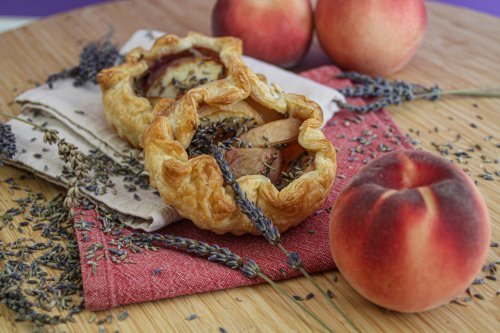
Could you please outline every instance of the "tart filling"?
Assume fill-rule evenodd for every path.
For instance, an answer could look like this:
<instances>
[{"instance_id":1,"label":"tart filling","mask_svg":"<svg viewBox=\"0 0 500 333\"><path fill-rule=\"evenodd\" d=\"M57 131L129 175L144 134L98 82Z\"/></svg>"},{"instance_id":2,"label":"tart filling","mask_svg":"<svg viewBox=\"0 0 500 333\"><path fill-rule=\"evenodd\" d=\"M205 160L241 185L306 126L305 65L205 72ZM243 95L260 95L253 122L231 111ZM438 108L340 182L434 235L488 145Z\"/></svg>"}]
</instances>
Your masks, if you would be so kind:
<instances>
[{"instance_id":1,"label":"tart filling","mask_svg":"<svg viewBox=\"0 0 500 333\"><path fill-rule=\"evenodd\" d=\"M203 84L224 78L226 69L224 65L221 61L217 53L208 49L195 47L180 53L164 56L152 62L147 73L135 83L139 86L139 93L148 98L163 97L177 99L181 97L184 93L193 88Z\"/></svg>"},{"instance_id":2,"label":"tart filling","mask_svg":"<svg viewBox=\"0 0 500 333\"><path fill-rule=\"evenodd\" d=\"M265 111L269 115L273 110L254 110L249 97L246 101L241 101L232 105L233 116L219 120L213 116L224 114L222 107L204 105L197 110L200 118L200 124L187 151L190 158L203 154L203 144L207 138L224 149L224 156L227 161L232 172L236 178L251 175L265 175L280 190L305 173L314 171L313 157L298 142L299 130L302 123L298 118L285 118L279 114L279 119L264 123L263 118L260 112ZM242 112L241 118L235 117L234 110Z\"/></svg>"}]
</instances>

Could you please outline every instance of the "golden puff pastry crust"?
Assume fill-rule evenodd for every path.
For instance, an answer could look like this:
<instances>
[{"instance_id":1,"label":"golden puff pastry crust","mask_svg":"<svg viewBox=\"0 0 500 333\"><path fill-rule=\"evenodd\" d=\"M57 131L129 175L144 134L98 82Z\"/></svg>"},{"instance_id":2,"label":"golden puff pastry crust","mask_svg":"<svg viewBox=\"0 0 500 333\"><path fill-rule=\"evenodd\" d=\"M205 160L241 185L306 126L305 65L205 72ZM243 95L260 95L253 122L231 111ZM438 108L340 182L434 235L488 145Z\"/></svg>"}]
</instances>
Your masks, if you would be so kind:
<instances>
[{"instance_id":1,"label":"golden puff pastry crust","mask_svg":"<svg viewBox=\"0 0 500 333\"><path fill-rule=\"evenodd\" d=\"M242 45L239 39L231 37L214 38L195 33L190 33L184 38L180 38L174 35L165 35L157 39L151 49L135 48L126 55L125 62L117 66L101 71L97 78L103 94L103 108L105 117L109 125L121 138L126 140L136 147L140 146L143 132L156 116L155 106L163 110L191 88L216 80L231 80L233 85L238 87L236 95L229 91L224 93L234 96L249 89L245 76L246 66L241 59L242 51Z\"/></svg>"},{"instance_id":2,"label":"golden puff pastry crust","mask_svg":"<svg viewBox=\"0 0 500 333\"><path fill-rule=\"evenodd\" d=\"M163 108L156 107L157 116L145 131L142 143L145 155L145 166L149 173L151 184L158 189L164 201L176 209L181 216L191 220L200 228L210 230L218 234L229 233L237 235L258 233L251 221L241 212L234 199L234 194L230 186L226 184L216 160L210 155L189 156L187 150L198 127L207 122L219 123L230 118L245 119L255 114L256 133L273 133L266 127L271 127L280 122L292 123L299 122L298 131L294 139L299 148L306 151L312 158L312 165L299 177L294 179L280 190L269 178L261 174L244 175L237 180L248 199L256 203L267 217L271 219L281 232L297 225L320 207L330 192L336 172L336 156L334 147L326 138L320 128L322 123L322 112L319 106L304 96L284 93L276 86L267 84L264 79L247 69L246 76L250 89L234 93L239 88L230 81L216 81L191 89L176 102Z\"/></svg>"}]
</instances>

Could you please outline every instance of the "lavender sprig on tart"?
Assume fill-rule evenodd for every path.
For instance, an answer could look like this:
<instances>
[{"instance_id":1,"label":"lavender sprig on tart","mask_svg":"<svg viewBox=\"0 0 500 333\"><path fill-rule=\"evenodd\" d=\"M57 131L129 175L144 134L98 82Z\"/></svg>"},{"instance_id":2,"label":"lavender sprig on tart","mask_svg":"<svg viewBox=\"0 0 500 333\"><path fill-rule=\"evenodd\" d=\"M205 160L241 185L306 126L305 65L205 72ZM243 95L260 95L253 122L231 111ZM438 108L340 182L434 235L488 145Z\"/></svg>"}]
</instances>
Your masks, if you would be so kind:
<instances>
[{"instance_id":1,"label":"lavender sprig on tart","mask_svg":"<svg viewBox=\"0 0 500 333\"><path fill-rule=\"evenodd\" d=\"M145 166L149 173L151 184L158 189L164 201L175 208L181 215L193 221L197 226L220 234L229 232L236 235L261 233L242 210L235 193L233 183L229 183L227 175L231 173L248 202L254 203L280 232L295 226L318 209L330 192L336 169L335 150L320 129L322 122L322 112L318 105L303 96L283 93L277 86L267 84L263 78L246 69L246 78L250 88L236 86L232 80L212 82L189 90L173 104L165 105L164 109L157 108L158 114L144 134L142 144L145 155ZM221 167L222 159L229 169ZM228 93L240 89L238 94ZM214 154L213 146L219 147Z\"/></svg>"}]
</instances>

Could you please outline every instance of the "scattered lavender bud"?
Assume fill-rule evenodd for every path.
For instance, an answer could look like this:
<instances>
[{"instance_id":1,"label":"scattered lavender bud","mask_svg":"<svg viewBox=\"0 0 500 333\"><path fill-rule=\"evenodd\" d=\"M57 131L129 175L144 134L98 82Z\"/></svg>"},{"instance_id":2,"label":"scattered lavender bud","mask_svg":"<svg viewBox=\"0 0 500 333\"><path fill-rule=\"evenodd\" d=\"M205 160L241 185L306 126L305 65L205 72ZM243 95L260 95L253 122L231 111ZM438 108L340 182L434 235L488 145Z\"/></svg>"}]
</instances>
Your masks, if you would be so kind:
<instances>
[{"instance_id":1,"label":"scattered lavender bud","mask_svg":"<svg viewBox=\"0 0 500 333\"><path fill-rule=\"evenodd\" d=\"M127 311L125 310L121 312L120 313L118 317L118 320L121 321L122 321L128 318L129 315Z\"/></svg>"},{"instance_id":2,"label":"scattered lavender bud","mask_svg":"<svg viewBox=\"0 0 500 333\"><path fill-rule=\"evenodd\" d=\"M314 293L311 292L307 294L305 298L306 300L310 300L311 299L315 296Z\"/></svg>"},{"instance_id":3,"label":"scattered lavender bud","mask_svg":"<svg viewBox=\"0 0 500 333\"><path fill-rule=\"evenodd\" d=\"M191 321L200 317L196 314L191 314L185 318L186 320Z\"/></svg>"}]
</instances>

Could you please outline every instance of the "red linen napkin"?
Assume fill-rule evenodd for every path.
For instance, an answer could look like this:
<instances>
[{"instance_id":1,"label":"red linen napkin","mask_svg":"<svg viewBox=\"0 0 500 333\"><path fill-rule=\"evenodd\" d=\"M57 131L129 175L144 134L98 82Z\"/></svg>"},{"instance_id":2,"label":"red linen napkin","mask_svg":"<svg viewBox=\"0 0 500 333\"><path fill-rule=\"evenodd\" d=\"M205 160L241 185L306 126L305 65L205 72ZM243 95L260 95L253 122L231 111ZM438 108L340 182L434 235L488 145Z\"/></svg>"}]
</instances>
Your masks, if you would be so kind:
<instances>
[{"instance_id":1,"label":"red linen napkin","mask_svg":"<svg viewBox=\"0 0 500 333\"><path fill-rule=\"evenodd\" d=\"M163 248L156 252L145 251L129 256L130 263L115 264L110 260L100 260L95 273L85 257L89 246L96 242L106 244L114 238L103 233L96 218L96 211L87 211L76 217L76 221L82 220L94 223L89 231L76 230L80 249L85 303L87 310L102 310L125 304L154 300L260 283L260 279L248 279L241 272L176 250ZM328 235L328 222L329 214L325 209L331 206L338 194L354 174L368 161L381 154L378 147L383 144L392 149L411 148L411 146L396 126L387 112L384 110L363 115L342 111L336 114L324 131L337 149L338 170L336 179L331 193L319 212L311 216L297 227L283 234L282 241L286 248L300 253L306 270L311 273L333 269L335 266L330 254ZM191 238L226 247L243 258L255 260L263 272L275 279L282 279L298 275L286 266L285 257L281 251L267 242L263 237L247 236L218 235L198 229L190 221L181 221L163 228L160 232ZM350 85L349 80L339 80L334 77L340 72L335 66L326 66L304 72L301 75L334 88L340 88ZM363 103L359 100L354 101L350 103Z\"/></svg>"}]
</instances>

